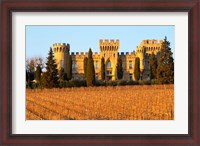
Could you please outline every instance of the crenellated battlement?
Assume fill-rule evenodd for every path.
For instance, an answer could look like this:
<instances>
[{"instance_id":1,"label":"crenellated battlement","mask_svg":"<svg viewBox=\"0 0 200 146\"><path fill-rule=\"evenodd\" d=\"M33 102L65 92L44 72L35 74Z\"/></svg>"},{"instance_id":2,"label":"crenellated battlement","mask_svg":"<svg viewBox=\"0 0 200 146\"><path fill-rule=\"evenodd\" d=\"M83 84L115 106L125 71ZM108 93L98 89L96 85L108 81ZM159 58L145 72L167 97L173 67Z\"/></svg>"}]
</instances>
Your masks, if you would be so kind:
<instances>
[{"instance_id":1,"label":"crenellated battlement","mask_svg":"<svg viewBox=\"0 0 200 146\"><path fill-rule=\"evenodd\" d=\"M53 50L55 53L60 52L68 52L70 50L70 46L68 43L66 46L66 43L54 43L53 46Z\"/></svg>"},{"instance_id":2,"label":"crenellated battlement","mask_svg":"<svg viewBox=\"0 0 200 146\"><path fill-rule=\"evenodd\" d=\"M157 44L162 44L163 40L159 40L151 39L153 40L146 39L148 40L143 40L140 45L157 45L155 44L159 45Z\"/></svg>"},{"instance_id":3,"label":"crenellated battlement","mask_svg":"<svg viewBox=\"0 0 200 146\"><path fill-rule=\"evenodd\" d=\"M71 55L82 56L87 56L88 54L88 52L71 52ZM101 54L99 52L95 52L94 51L93 56L96 55L94 56L98 55L97 56Z\"/></svg>"},{"instance_id":4,"label":"crenellated battlement","mask_svg":"<svg viewBox=\"0 0 200 146\"><path fill-rule=\"evenodd\" d=\"M103 39L99 40L99 43L100 51L118 51L120 44L119 39L113 40L115 39L107 40L109 39L101 40Z\"/></svg>"}]
</instances>

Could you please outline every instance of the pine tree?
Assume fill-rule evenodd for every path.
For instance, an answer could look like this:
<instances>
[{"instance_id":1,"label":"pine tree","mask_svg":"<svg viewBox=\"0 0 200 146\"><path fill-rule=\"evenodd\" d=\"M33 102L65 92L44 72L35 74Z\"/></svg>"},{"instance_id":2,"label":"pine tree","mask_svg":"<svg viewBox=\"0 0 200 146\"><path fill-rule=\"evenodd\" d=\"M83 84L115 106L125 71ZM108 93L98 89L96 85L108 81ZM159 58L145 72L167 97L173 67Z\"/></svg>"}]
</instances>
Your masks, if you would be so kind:
<instances>
[{"instance_id":1,"label":"pine tree","mask_svg":"<svg viewBox=\"0 0 200 146\"><path fill-rule=\"evenodd\" d=\"M105 60L103 56L101 59L101 79L104 80L105 80Z\"/></svg>"},{"instance_id":2,"label":"pine tree","mask_svg":"<svg viewBox=\"0 0 200 146\"><path fill-rule=\"evenodd\" d=\"M158 83L163 84L173 84L174 82L174 60L172 56L173 53L171 51L170 44L169 40L168 42L166 36L164 40L165 41L163 41L161 49L160 56L158 63L157 74Z\"/></svg>"},{"instance_id":3,"label":"pine tree","mask_svg":"<svg viewBox=\"0 0 200 146\"><path fill-rule=\"evenodd\" d=\"M69 55L67 63L67 80L71 80L72 78L72 60L71 55Z\"/></svg>"},{"instance_id":4,"label":"pine tree","mask_svg":"<svg viewBox=\"0 0 200 146\"><path fill-rule=\"evenodd\" d=\"M58 87L58 74L57 65L55 61L54 56L52 49L51 47L50 50L48 54L46 65L46 72L43 73L43 86L46 88L53 88Z\"/></svg>"},{"instance_id":5,"label":"pine tree","mask_svg":"<svg viewBox=\"0 0 200 146\"><path fill-rule=\"evenodd\" d=\"M41 82L41 76L42 70L40 66L41 65L37 65L36 69L35 76L36 81Z\"/></svg>"},{"instance_id":6,"label":"pine tree","mask_svg":"<svg viewBox=\"0 0 200 146\"><path fill-rule=\"evenodd\" d=\"M136 57L135 60L134 71L134 75L136 81L137 79L137 82L140 78L140 61L139 57Z\"/></svg>"},{"instance_id":7,"label":"pine tree","mask_svg":"<svg viewBox=\"0 0 200 146\"><path fill-rule=\"evenodd\" d=\"M86 56L84 59L84 74L86 80L87 74L87 66L88 58Z\"/></svg>"},{"instance_id":8,"label":"pine tree","mask_svg":"<svg viewBox=\"0 0 200 146\"><path fill-rule=\"evenodd\" d=\"M157 59L154 53L152 53L150 57L150 79L156 79L157 77L157 70L158 64L157 63Z\"/></svg>"},{"instance_id":9,"label":"pine tree","mask_svg":"<svg viewBox=\"0 0 200 146\"><path fill-rule=\"evenodd\" d=\"M123 73L122 60L120 56L119 56L117 60L117 68L116 66L117 70L117 75L118 79L122 79L123 77Z\"/></svg>"},{"instance_id":10,"label":"pine tree","mask_svg":"<svg viewBox=\"0 0 200 146\"><path fill-rule=\"evenodd\" d=\"M95 84L95 75L94 62L92 56L92 51L93 50L89 49L88 56L87 71L87 77L86 78L87 86L94 86Z\"/></svg>"}]
</instances>

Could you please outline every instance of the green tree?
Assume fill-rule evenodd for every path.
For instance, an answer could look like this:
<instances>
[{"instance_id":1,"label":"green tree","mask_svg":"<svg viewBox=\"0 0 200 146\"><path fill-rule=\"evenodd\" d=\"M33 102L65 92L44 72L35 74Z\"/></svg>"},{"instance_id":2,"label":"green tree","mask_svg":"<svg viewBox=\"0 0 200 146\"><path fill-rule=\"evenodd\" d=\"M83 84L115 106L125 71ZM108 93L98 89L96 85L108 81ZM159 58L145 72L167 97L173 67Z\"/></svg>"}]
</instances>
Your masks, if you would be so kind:
<instances>
[{"instance_id":1,"label":"green tree","mask_svg":"<svg viewBox=\"0 0 200 146\"><path fill-rule=\"evenodd\" d=\"M72 59L71 55L69 55L67 63L67 80L71 80L72 78Z\"/></svg>"},{"instance_id":2,"label":"green tree","mask_svg":"<svg viewBox=\"0 0 200 146\"><path fill-rule=\"evenodd\" d=\"M87 70L87 74L86 78L87 86L94 86L95 84L95 75L94 62L92 56L92 51L90 47L88 54Z\"/></svg>"},{"instance_id":3,"label":"green tree","mask_svg":"<svg viewBox=\"0 0 200 146\"><path fill-rule=\"evenodd\" d=\"M158 64L157 63L157 59L154 53L152 53L150 57L150 79L156 79L157 77L157 70Z\"/></svg>"},{"instance_id":4,"label":"green tree","mask_svg":"<svg viewBox=\"0 0 200 146\"><path fill-rule=\"evenodd\" d=\"M139 57L136 57L135 60L134 71L134 75L136 81L137 79L137 82L140 78L140 61Z\"/></svg>"},{"instance_id":5,"label":"green tree","mask_svg":"<svg viewBox=\"0 0 200 146\"><path fill-rule=\"evenodd\" d=\"M122 79L123 77L123 73L122 60L120 56L119 56L117 60L117 68L116 66L117 70L117 75L118 79Z\"/></svg>"},{"instance_id":6,"label":"green tree","mask_svg":"<svg viewBox=\"0 0 200 146\"><path fill-rule=\"evenodd\" d=\"M103 56L101 59L101 79L104 80L105 80L105 60Z\"/></svg>"},{"instance_id":7,"label":"green tree","mask_svg":"<svg viewBox=\"0 0 200 146\"><path fill-rule=\"evenodd\" d=\"M48 54L46 65L46 72L43 73L43 86L46 88L53 88L58 87L59 83L58 80L58 74L57 65L55 61L54 56L52 49L51 47L50 50Z\"/></svg>"},{"instance_id":8,"label":"green tree","mask_svg":"<svg viewBox=\"0 0 200 146\"><path fill-rule=\"evenodd\" d=\"M168 42L166 36L164 40L165 41L163 41L160 54L158 63L157 74L158 83L163 84L170 84L174 83L174 60L172 56L173 53L171 51L170 44L169 40Z\"/></svg>"},{"instance_id":9,"label":"green tree","mask_svg":"<svg viewBox=\"0 0 200 146\"><path fill-rule=\"evenodd\" d=\"M87 76L87 66L88 58L86 56L84 59L84 73L85 79Z\"/></svg>"},{"instance_id":10,"label":"green tree","mask_svg":"<svg viewBox=\"0 0 200 146\"><path fill-rule=\"evenodd\" d=\"M26 81L28 84L28 72L26 68Z\"/></svg>"},{"instance_id":11,"label":"green tree","mask_svg":"<svg viewBox=\"0 0 200 146\"><path fill-rule=\"evenodd\" d=\"M35 75L35 80L39 82L41 82L41 76L42 70L40 65L37 65Z\"/></svg>"}]
</instances>

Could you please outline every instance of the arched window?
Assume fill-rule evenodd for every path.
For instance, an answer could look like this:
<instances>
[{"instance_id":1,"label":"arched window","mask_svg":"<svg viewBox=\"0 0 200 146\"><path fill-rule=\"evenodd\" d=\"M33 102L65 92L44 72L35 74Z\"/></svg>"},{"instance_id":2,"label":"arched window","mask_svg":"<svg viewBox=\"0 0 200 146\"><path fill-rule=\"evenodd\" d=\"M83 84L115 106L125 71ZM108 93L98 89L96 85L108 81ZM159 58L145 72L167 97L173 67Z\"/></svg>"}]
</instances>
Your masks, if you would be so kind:
<instances>
[{"instance_id":1,"label":"arched window","mask_svg":"<svg viewBox=\"0 0 200 146\"><path fill-rule=\"evenodd\" d=\"M60 67L63 67L63 60L60 60Z\"/></svg>"},{"instance_id":2,"label":"arched window","mask_svg":"<svg viewBox=\"0 0 200 146\"><path fill-rule=\"evenodd\" d=\"M110 59L107 64L107 68L111 68L111 64Z\"/></svg>"},{"instance_id":3,"label":"arched window","mask_svg":"<svg viewBox=\"0 0 200 146\"><path fill-rule=\"evenodd\" d=\"M132 61L129 61L129 69L132 69Z\"/></svg>"}]
</instances>

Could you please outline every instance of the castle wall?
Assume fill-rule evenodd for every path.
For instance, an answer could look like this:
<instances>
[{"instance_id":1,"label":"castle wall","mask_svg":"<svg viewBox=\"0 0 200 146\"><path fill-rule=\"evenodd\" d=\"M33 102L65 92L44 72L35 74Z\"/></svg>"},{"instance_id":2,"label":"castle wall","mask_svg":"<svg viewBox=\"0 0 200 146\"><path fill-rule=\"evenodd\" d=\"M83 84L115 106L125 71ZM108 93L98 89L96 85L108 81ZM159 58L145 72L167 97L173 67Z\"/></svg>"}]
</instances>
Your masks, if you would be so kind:
<instances>
[{"instance_id":1,"label":"castle wall","mask_svg":"<svg viewBox=\"0 0 200 146\"><path fill-rule=\"evenodd\" d=\"M157 41L159 40L143 40L140 44L140 45L136 47L136 54L133 50L133 52L128 52L124 53L124 52L119 53L118 51L120 46L119 40L113 41L115 40L101 40L100 39L99 44L100 53L94 52L93 55L94 65L96 77L96 79L101 79L101 58L104 57L105 61L106 71L105 75L107 80L117 80L117 69L116 71L117 61L118 57L121 57L122 61L123 71L123 80L135 80L134 76L134 72L135 58L138 57L140 58L140 67L141 75L140 79L144 80L145 79L150 79L150 66L149 62L150 54L154 53L157 57L158 59L159 57L159 52L161 49L162 44L163 40ZM88 53L80 52L71 52L72 60L72 68L73 78L82 79L84 78L84 57L88 57ZM56 64L57 62L58 68L59 70L60 68L60 61L63 60L63 65L66 73L67 59L69 55L69 49L70 51L69 45L63 44L57 43L59 44L53 44L53 50L55 54ZM111 65L111 66L108 67L110 61Z\"/></svg>"}]
</instances>

